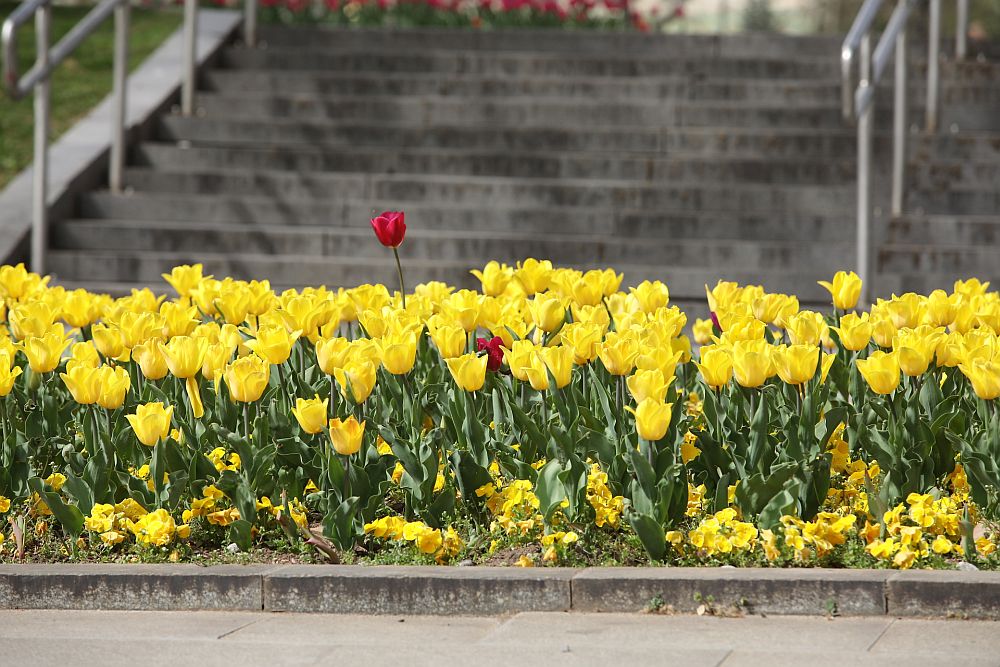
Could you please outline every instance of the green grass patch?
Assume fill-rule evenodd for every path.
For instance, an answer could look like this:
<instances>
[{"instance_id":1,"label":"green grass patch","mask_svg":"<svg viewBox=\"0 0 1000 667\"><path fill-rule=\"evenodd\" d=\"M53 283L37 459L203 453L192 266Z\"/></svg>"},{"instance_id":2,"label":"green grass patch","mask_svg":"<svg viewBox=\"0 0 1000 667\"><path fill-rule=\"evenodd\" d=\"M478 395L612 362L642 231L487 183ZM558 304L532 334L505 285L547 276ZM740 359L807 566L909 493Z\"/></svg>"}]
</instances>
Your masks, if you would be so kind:
<instances>
[{"instance_id":1,"label":"green grass patch","mask_svg":"<svg viewBox=\"0 0 1000 667\"><path fill-rule=\"evenodd\" d=\"M86 114L110 92L112 84L113 40L114 31L113 20L108 20L55 71L52 83L52 141L56 139ZM16 102L4 96L0 98L0 190L21 170L30 164L33 158L33 105L31 96ZM182 15L175 9L133 9L130 35L129 64L133 70L181 24ZM57 42L89 11L90 7L54 7L53 12L52 44ZM21 72L29 70L35 56L34 28L32 24L23 27L18 33L18 52ZM6 18L17 5L11 2L0 2L0 17Z\"/></svg>"}]
</instances>

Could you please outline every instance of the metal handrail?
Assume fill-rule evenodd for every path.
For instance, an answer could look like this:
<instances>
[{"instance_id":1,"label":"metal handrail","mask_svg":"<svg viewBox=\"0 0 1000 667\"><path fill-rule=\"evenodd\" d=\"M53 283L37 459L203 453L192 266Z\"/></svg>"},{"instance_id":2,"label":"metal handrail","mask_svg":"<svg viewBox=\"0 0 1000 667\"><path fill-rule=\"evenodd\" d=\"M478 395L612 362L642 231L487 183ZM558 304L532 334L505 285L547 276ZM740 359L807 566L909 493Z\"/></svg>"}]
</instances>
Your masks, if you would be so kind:
<instances>
[{"instance_id":1,"label":"metal handrail","mask_svg":"<svg viewBox=\"0 0 1000 667\"><path fill-rule=\"evenodd\" d=\"M16 8L3 23L0 36L3 60L3 88L12 99L20 99L34 91L34 149L31 250L30 261L32 270L44 274L48 224L48 137L50 130L50 79L53 71L113 13L115 18L113 74L113 107L111 151L109 170L109 185L112 191L119 192L122 186L125 149L124 127L125 123L129 11L129 0L103 0L82 19L54 46L50 48L51 16L51 0L28 0ZM19 77L16 42L17 30L34 18L36 23L36 61L28 72Z\"/></svg>"},{"instance_id":2,"label":"metal handrail","mask_svg":"<svg viewBox=\"0 0 1000 667\"><path fill-rule=\"evenodd\" d=\"M192 116L196 111L196 56L198 0L184 0L184 56L181 95L181 111L184 116ZM257 0L244 0L243 38L246 45L252 48L257 46Z\"/></svg>"},{"instance_id":3,"label":"metal handrail","mask_svg":"<svg viewBox=\"0 0 1000 667\"><path fill-rule=\"evenodd\" d=\"M926 113L926 132L936 132L938 123L940 76L940 47L941 9L940 0L899 0L873 52L871 46L873 25L885 0L866 0L844 40L841 52L842 82L842 112L846 120L857 119L858 131L857 262L857 271L863 282L863 299L867 300L870 285L873 247L871 242L870 223L873 213L871 192L872 188L873 119L875 89L891 60L895 58L891 215L897 217L902 214L905 196L905 171L907 147L907 25L910 17L918 5L927 2L929 9L929 20ZM956 58L963 59L967 51L968 0L958 0L957 15ZM856 87L854 81L855 63L859 72Z\"/></svg>"}]
</instances>

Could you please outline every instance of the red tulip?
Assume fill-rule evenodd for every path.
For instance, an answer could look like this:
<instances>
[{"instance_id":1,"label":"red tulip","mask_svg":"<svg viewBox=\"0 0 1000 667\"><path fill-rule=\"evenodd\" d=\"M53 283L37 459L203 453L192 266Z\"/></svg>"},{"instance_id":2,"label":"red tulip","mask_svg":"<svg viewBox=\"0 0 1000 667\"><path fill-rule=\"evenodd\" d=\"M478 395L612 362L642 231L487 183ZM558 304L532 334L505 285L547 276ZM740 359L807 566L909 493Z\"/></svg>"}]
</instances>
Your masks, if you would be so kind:
<instances>
[{"instance_id":1,"label":"red tulip","mask_svg":"<svg viewBox=\"0 0 1000 667\"><path fill-rule=\"evenodd\" d=\"M488 358L487 365L488 370L494 372L498 371L502 366L504 354L501 348L503 341L500 337L495 337L488 341L481 337L477 339L477 350L481 352L485 350Z\"/></svg>"},{"instance_id":2,"label":"red tulip","mask_svg":"<svg viewBox=\"0 0 1000 667\"><path fill-rule=\"evenodd\" d=\"M403 242L406 230L406 226L404 220L404 211L396 212L388 211L383 213L379 216L371 220L371 224L377 238L386 247L396 248Z\"/></svg>"}]
</instances>

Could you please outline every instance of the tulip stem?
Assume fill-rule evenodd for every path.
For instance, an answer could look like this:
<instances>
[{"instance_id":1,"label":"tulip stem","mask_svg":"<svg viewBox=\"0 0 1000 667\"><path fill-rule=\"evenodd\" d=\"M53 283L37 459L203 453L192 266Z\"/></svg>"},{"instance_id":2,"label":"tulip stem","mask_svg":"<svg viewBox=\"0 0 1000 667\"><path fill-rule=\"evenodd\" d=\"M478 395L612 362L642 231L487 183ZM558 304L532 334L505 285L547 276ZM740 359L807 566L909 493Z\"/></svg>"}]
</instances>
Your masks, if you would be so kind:
<instances>
[{"instance_id":1,"label":"tulip stem","mask_svg":"<svg viewBox=\"0 0 1000 667\"><path fill-rule=\"evenodd\" d=\"M347 500L350 496L350 456L344 456L344 471L343 494L342 502Z\"/></svg>"},{"instance_id":2,"label":"tulip stem","mask_svg":"<svg viewBox=\"0 0 1000 667\"><path fill-rule=\"evenodd\" d=\"M402 307L406 309L406 291L405 289L401 264L397 247L392 247L396 263L400 286L402 302Z\"/></svg>"},{"instance_id":3,"label":"tulip stem","mask_svg":"<svg viewBox=\"0 0 1000 667\"><path fill-rule=\"evenodd\" d=\"M243 407L243 412L245 431L244 436L249 443L250 433L249 403L244 402Z\"/></svg>"}]
</instances>

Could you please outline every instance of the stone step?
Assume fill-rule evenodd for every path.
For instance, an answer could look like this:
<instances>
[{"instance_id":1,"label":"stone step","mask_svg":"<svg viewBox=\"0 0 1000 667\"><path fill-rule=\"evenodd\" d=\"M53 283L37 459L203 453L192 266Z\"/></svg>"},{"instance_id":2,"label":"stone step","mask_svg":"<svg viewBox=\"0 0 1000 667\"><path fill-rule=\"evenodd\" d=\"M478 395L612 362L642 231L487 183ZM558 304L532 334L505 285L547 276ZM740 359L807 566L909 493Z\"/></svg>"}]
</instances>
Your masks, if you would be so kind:
<instances>
[{"instance_id":1,"label":"stone step","mask_svg":"<svg viewBox=\"0 0 1000 667\"><path fill-rule=\"evenodd\" d=\"M847 127L838 107L832 103L790 106L786 103L698 102L661 101L657 102L602 102L524 98L508 101L434 97L416 98L369 97L264 97L241 94L218 95L209 93L200 96L199 105L205 116L216 118L258 120L274 118L313 123L332 121L339 123L357 123L374 122L395 127L427 127L444 124L464 126L503 128L527 128L565 124L583 127L594 125L595 118L603 125L642 127L752 127L811 128L841 130ZM875 123L887 131L891 126L892 114L877 114ZM972 123L977 117L966 110L962 117ZM980 126L991 122L994 115L991 108L987 120L980 122Z\"/></svg>"},{"instance_id":2,"label":"stone step","mask_svg":"<svg viewBox=\"0 0 1000 667\"><path fill-rule=\"evenodd\" d=\"M431 230L488 230L497 232L530 234L542 229L554 229L566 235L585 234L659 239L684 238L769 238L790 240L843 241L846 234L853 234L853 211L843 211L836 214L733 211L685 212L671 207L642 211L627 208L607 209L568 206L531 208L524 206L445 206L438 202L425 203L407 203L405 209L410 226ZM79 199L79 214L84 217L156 222L168 220L207 224L232 223L245 225L248 230L258 225L352 227L365 227L372 216L380 212L378 202L346 199L334 205L308 201L284 202L267 197L239 197L227 195L174 195L136 192L126 195L114 195L106 191L87 193Z\"/></svg>"},{"instance_id":3,"label":"stone step","mask_svg":"<svg viewBox=\"0 0 1000 667\"><path fill-rule=\"evenodd\" d=\"M820 183L843 184L853 181L856 167L853 160L845 159L820 162L809 160L774 160L743 158L714 158L675 156L669 158L616 156L609 154L573 154L490 152L471 153L457 150L418 149L413 150L363 149L324 150L308 148L261 148L194 146L185 148L170 144L147 142L133 150L132 164L166 170L193 169L255 169L309 172L335 172L491 176L525 178L591 178L654 182L703 180L754 183Z\"/></svg>"},{"instance_id":4,"label":"stone step","mask_svg":"<svg viewBox=\"0 0 1000 667\"><path fill-rule=\"evenodd\" d=\"M951 132L932 136L920 135L913 136L910 146L912 160L925 162L952 161L963 161L986 162L1000 160L1000 132L967 132L949 133Z\"/></svg>"},{"instance_id":5,"label":"stone step","mask_svg":"<svg viewBox=\"0 0 1000 667\"><path fill-rule=\"evenodd\" d=\"M371 258L359 263L355 257L322 256L222 255L203 252L163 252L77 251L53 250L48 257L49 270L56 280L131 283L155 283L161 281L161 274L180 264L201 262L206 273L243 279L269 279L274 285L346 287L372 282L381 282L390 286L397 281L395 262L389 252L383 259ZM826 302L829 294L814 282L830 276L823 272L797 273L783 270L743 271L716 266L704 267L680 267L657 265L622 264L613 267L624 275L623 284L634 285L644 280L664 280L676 298L699 299L704 297L704 286L722 279L747 284L761 284L770 291L793 293L805 301ZM405 276L412 285L431 280L439 280L458 287L476 288L480 282L469 273L469 262L407 259L404 263ZM578 264L577 269L606 268L603 264Z\"/></svg>"},{"instance_id":6,"label":"stone step","mask_svg":"<svg viewBox=\"0 0 1000 667\"><path fill-rule=\"evenodd\" d=\"M459 75L442 76L417 72L376 74L360 72L278 72L212 69L201 74L201 85L205 90L241 95L308 96L327 95L404 97L433 95L448 98L514 99L524 97L562 100L582 98L587 100L617 102L623 100L646 102L683 99L830 104L836 107L840 99L840 85L834 81L807 79L790 80L702 77L682 75L663 77L598 78L574 76L554 78Z\"/></svg>"},{"instance_id":7,"label":"stone step","mask_svg":"<svg viewBox=\"0 0 1000 667\"><path fill-rule=\"evenodd\" d=\"M719 57L838 56L842 38L838 36L795 36L772 33L747 33L736 35L662 35L607 31L588 31L584 36L575 31L544 29L458 30L447 28L351 28L265 25L260 27L260 38L270 48L293 48L347 50L362 48L392 50L426 49L429 43L438 48L466 50L549 52L601 55L608 53L663 57L697 54L707 57Z\"/></svg>"},{"instance_id":8,"label":"stone step","mask_svg":"<svg viewBox=\"0 0 1000 667\"><path fill-rule=\"evenodd\" d=\"M255 196L266 195L285 202L306 199L335 203L346 198L361 198L384 202L387 208L399 207L411 202L496 206L558 207L567 205L652 210L667 208L702 211L736 211L835 212L847 209L854 201L855 189L851 186L712 184L697 183L660 185L648 185L596 179L529 179L411 175L305 173L274 171L172 171L132 168L125 173L124 185L138 191L168 193Z\"/></svg>"},{"instance_id":9,"label":"stone step","mask_svg":"<svg viewBox=\"0 0 1000 667\"><path fill-rule=\"evenodd\" d=\"M984 189L994 188L1000 180L1000 162L978 161L936 160L932 162L914 162L909 165L908 179L912 186L921 189L948 189L956 186L977 187Z\"/></svg>"},{"instance_id":10,"label":"stone step","mask_svg":"<svg viewBox=\"0 0 1000 667\"><path fill-rule=\"evenodd\" d=\"M839 73L839 60L835 57L779 57L773 58L745 57L707 58L698 53L669 57L624 56L612 53L593 54L533 52L486 52L465 50L425 48L411 51L383 50L366 47L331 53L323 49L312 50L295 48L247 49L237 47L227 49L220 54L219 67L232 69L369 72L432 72L440 75L467 74L519 77L582 75L596 77L664 76L681 74L707 76L773 78L813 78L835 80Z\"/></svg>"},{"instance_id":11,"label":"stone step","mask_svg":"<svg viewBox=\"0 0 1000 667\"><path fill-rule=\"evenodd\" d=\"M406 259L466 262L469 266L483 265L492 259L511 263L526 257L544 257L562 265L601 263L613 266L628 264L668 265L674 267L724 266L742 271L807 269L831 274L846 265L852 255L853 244L730 239L632 238L587 234L570 235L538 231L532 234L450 230L438 231L410 227L402 254ZM375 239L370 228L305 226L293 228L278 226L214 225L186 222L145 222L106 220L71 220L54 225L51 244L57 249L178 252L241 255L247 254L330 257L382 258L386 251Z\"/></svg>"},{"instance_id":12,"label":"stone step","mask_svg":"<svg viewBox=\"0 0 1000 667\"><path fill-rule=\"evenodd\" d=\"M950 186L945 189L929 188L911 188L907 193L908 210L920 213L963 215L995 215L1000 213L1000 193L994 185L970 185L960 184Z\"/></svg>"},{"instance_id":13,"label":"stone step","mask_svg":"<svg viewBox=\"0 0 1000 667\"><path fill-rule=\"evenodd\" d=\"M996 261L1000 253L1000 245L912 244L893 244L884 244L879 250L878 255L879 266L882 271L904 274L943 274L952 275L958 278L976 276L983 280L993 280L1000 275L1000 264Z\"/></svg>"},{"instance_id":14,"label":"stone step","mask_svg":"<svg viewBox=\"0 0 1000 667\"><path fill-rule=\"evenodd\" d=\"M909 213L890 222L888 227L887 240L889 244L902 245L928 245L939 244L944 245L995 246L1000 245L1000 213L990 216L954 215L915 215Z\"/></svg>"},{"instance_id":15,"label":"stone step","mask_svg":"<svg viewBox=\"0 0 1000 667\"><path fill-rule=\"evenodd\" d=\"M315 148L388 147L400 150L410 148L443 148L469 150L588 152L634 153L668 155L672 153L765 157L771 158L788 157L827 159L851 158L856 155L856 133L851 129L818 131L804 130L728 128L619 128L598 126L586 129L561 126L542 128L502 128L484 132L481 128L443 125L426 128L396 127L374 124L303 123L274 119L265 121L216 118L193 118L172 115L162 117L156 132L159 141L212 145L248 144L255 147L275 145L291 146L308 145ZM876 155L885 155L891 145L889 134L879 133L875 139Z\"/></svg>"}]
</instances>

